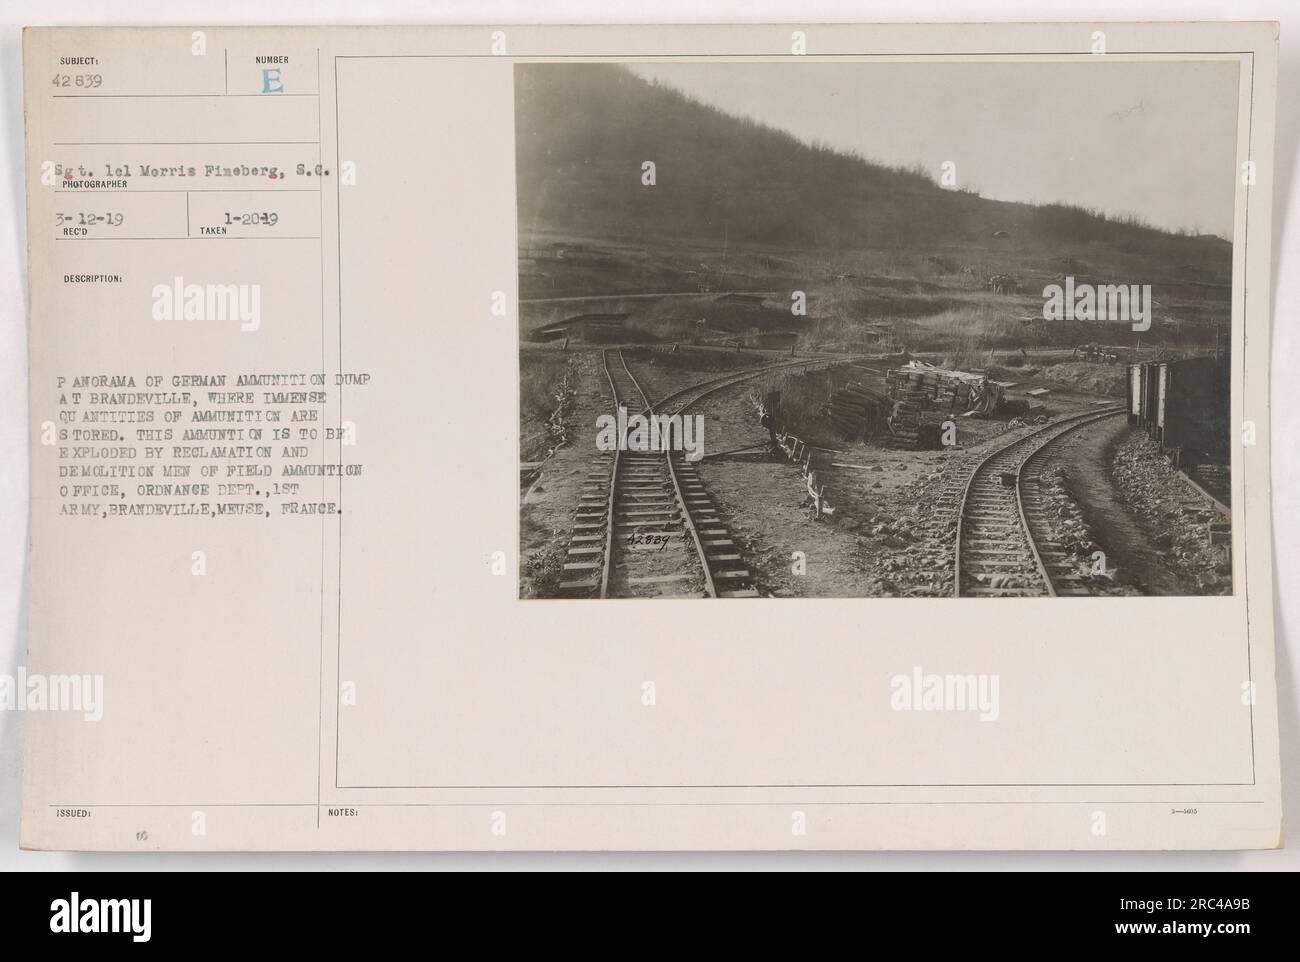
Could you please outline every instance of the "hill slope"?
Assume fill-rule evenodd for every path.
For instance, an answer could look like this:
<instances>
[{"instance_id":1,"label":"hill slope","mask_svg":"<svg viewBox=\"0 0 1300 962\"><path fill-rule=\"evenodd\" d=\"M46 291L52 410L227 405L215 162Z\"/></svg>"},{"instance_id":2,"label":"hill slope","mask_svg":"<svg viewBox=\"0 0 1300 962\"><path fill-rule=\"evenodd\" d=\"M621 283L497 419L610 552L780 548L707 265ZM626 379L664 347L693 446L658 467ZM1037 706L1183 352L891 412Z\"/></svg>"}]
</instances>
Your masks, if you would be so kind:
<instances>
[{"instance_id":1,"label":"hill slope","mask_svg":"<svg viewBox=\"0 0 1300 962\"><path fill-rule=\"evenodd\" d=\"M922 173L893 169L803 142L786 133L696 102L671 88L649 83L616 64L521 64L515 68L519 226L525 235L541 230L592 238L680 242L714 247L750 245L808 250L900 246L940 248L987 241L1000 231L1020 243L1031 240L1070 244L1102 242L1142 249L1219 274L1229 268L1230 245L1218 239L1175 235L1060 205L1037 206L996 201L941 188ZM656 163L657 186L641 185L642 162Z\"/></svg>"}]
</instances>

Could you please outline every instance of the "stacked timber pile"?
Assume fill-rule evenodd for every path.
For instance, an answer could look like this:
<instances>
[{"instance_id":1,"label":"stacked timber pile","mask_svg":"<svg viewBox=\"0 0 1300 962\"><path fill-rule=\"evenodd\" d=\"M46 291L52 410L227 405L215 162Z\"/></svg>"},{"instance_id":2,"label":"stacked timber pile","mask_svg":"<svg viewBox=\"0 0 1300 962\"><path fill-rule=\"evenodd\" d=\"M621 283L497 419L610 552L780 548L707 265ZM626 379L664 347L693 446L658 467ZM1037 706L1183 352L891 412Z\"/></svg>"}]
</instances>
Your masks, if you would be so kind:
<instances>
[{"instance_id":1,"label":"stacked timber pile","mask_svg":"<svg viewBox=\"0 0 1300 962\"><path fill-rule=\"evenodd\" d=\"M894 447L913 448L937 446L943 430L943 423L955 416L985 416L993 413L1004 398L1002 387L981 374L943 369L923 362L913 361L902 367L889 370L886 377L888 396L892 403L888 423Z\"/></svg>"},{"instance_id":2,"label":"stacked timber pile","mask_svg":"<svg viewBox=\"0 0 1300 962\"><path fill-rule=\"evenodd\" d=\"M887 387L890 399L922 403L925 409L951 414L963 414L974 407L982 408L985 396L1000 392L986 377L965 372L949 371L912 361L907 367L892 369L887 373ZM992 407L977 413L992 414Z\"/></svg>"},{"instance_id":3,"label":"stacked timber pile","mask_svg":"<svg viewBox=\"0 0 1300 962\"><path fill-rule=\"evenodd\" d=\"M922 430L925 425L926 405L927 399L923 392L912 390L901 390L894 394L889 417L887 422L890 434L890 446L896 448L915 449L921 447ZM891 383L891 393L895 389Z\"/></svg>"},{"instance_id":4,"label":"stacked timber pile","mask_svg":"<svg viewBox=\"0 0 1300 962\"><path fill-rule=\"evenodd\" d=\"M924 401L905 399L894 402L893 412L888 420L890 436L888 446L899 449L928 449L940 447L944 424L952 419L950 414L924 409Z\"/></svg>"},{"instance_id":5,"label":"stacked timber pile","mask_svg":"<svg viewBox=\"0 0 1300 962\"><path fill-rule=\"evenodd\" d=\"M889 398L855 383L851 383L831 394L822 411L839 435L845 440L866 439L883 430L891 407Z\"/></svg>"}]
</instances>

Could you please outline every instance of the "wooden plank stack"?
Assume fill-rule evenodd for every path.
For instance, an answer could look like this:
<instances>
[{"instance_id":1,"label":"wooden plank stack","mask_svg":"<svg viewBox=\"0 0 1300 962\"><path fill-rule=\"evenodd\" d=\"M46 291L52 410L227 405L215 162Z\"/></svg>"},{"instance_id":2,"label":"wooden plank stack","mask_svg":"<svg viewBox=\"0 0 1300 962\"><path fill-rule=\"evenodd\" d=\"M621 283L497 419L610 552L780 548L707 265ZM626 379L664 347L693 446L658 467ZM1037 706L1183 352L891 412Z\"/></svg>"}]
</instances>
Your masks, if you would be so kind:
<instances>
[{"instance_id":1,"label":"wooden plank stack","mask_svg":"<svg viewBox=\"0 0 1300 962\"><path fill-rule=\"evenodd\" d=\"M922 410L917 407L905 407L891 419L889 446L898 449L927 449L939 447L944 423L952 419L949 413Z\"/></svg>"},{"instance_id":2,"label":"wooden plank stack","mask_svg":"<svg viewBox=\"0 0 1300 962\"><path fill-rule=\"evenodd\" d=\"M885 421L891 408L891 402L886 396L870 390L857 383L851 383L831 394L824 409L825 414L837 432L846 440L866 439L884 429Z\"/></svg>"},{"instance_id":3,"label":"wooden plank stack","mask_svg":"<svg viewBox=\"0 0 1300 962\"><path fill-rule=\"evenodd\" d=\"M915 363L905 367L888 370L886 377L886 387L892 407L889 425L894 447L913 448L930 448L939 446L944 422L956 417L971 414L990 415L1003 398L1002 388L975 372L953 372Z\"/></svg>"},{"instance_id":4,"label":"wooden plank stack","mask_svg":"<svg viewBox=\"0 0 1300 962\"><path fill-rule=\"evenodd\" d=\"M887 372L887 388L890 398L907 402L920 402L925 410L938 411L950 414L961 414L971 406L971 385L968 381L936 371L921 371L902 369L892 369Z\"/></svg>"}]
</instances>

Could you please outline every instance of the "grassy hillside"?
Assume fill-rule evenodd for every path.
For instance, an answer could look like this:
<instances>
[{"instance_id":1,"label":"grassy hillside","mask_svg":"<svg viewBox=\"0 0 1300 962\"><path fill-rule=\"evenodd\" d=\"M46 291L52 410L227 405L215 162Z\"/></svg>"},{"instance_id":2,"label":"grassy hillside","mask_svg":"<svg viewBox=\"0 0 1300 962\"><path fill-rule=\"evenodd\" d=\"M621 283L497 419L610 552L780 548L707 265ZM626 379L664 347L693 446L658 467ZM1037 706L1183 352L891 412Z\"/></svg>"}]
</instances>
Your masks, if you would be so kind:
<instances>
[{"instance_id":1,"label":"grassy hillside","mask_svg":"<svg viewBox=\"0 0 1300 962\"><path fill-rule=\"evenodd\" d=\"M646 82L617 64L523 64L516 67L516 132L520 227L526 234L542 229L582 237L636 240L671 238L690 244L823 248L936 245L981 241L1005 230L1008 240L1104 242L1140 249L1156 244L1185 261L1222 261L1227 244L1213 239L1180 236L1068 206L1006 203L941 188L922 172L886 167L824 147L806 144L789 134L696 102L671 88ZM657 165L657 185L641 185L641 164L649 159Z\"/></svg>"},{"instance_id":2,"label":"grassy hillside","mask_svg":"<svg viewBox=\"0 0 1300 962\"><path fill-rule=\"evenodd\" d=\"M719 111L611 64L522 64L515 67L521 316L523 338L587 312L618 312L627 316L625 340L766 345L794 337L803 349L948 352L960 356L984 349L1071 345L1092 341L1179 349L1210 343L1230 318L1231 245L1217 238L1176 234L1069 206L1008 203L941 188L918 170L895 169L802 141L784 132ZM1042 322L1043 288L1070 275L1082 283L1152 284L1156 305L1154 329L1143 337L1116 323ZM761 304L740 304L717 296L721 292L763 292ZM806 292L807 316L791 315L791 291ZM989 290L991 275L1013 275L1012 290ZM656 186L641 185L642 162L656 163Z\"/></svg>"}]
</instances>

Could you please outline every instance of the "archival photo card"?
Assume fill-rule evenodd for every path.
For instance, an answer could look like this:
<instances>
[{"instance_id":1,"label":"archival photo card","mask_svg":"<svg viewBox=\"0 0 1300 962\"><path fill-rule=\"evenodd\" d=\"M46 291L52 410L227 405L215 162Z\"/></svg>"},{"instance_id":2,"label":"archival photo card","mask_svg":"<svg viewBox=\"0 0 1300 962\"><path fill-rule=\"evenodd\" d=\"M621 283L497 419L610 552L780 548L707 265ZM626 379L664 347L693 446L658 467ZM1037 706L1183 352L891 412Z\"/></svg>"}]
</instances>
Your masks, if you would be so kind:
<instances>
[{"instance_id":1,"label":"archival photo card","mask_svg":"<svg viewBox=\"0 0 1300 962\"><path fill-rule=\"evenodd\" d=\"M111 851L365 850L1250 849L1282 844L1269 475L1269 301L1278 32L1274 23L897 25L30 28L25 35L31 471L27 661L0 695L25 711L22 844L31 849Z\"/></svg>"}]
</instances>

